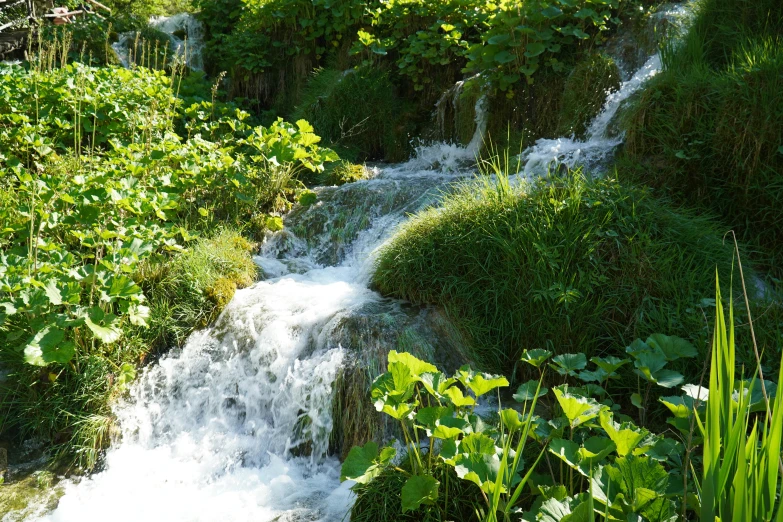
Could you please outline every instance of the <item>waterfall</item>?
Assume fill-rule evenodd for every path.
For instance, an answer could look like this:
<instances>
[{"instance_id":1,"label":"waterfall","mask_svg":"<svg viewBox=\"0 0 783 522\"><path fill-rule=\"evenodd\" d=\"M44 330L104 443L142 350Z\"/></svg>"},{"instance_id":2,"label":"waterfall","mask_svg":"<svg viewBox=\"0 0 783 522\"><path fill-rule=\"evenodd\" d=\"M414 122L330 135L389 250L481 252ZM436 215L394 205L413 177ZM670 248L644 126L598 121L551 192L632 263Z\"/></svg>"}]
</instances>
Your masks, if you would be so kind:
<instances>
[{"instance_id":1,"label":"waterfall","mask_svg":"<svg viewBox=\"0 0 783 522\"><path fill-rule=\"evenodd\" d=\"M551 167L561 165L571 168L581 165L591 170L599 170L607 165L612 158L617 147L624 142L624 134L612 132L611 125L623 103L641 89L648 80L660 72L662 66L660 53L656 53L647 59L641 67L633 73L629 79L623 82L617 91L609 93L601 111L589 125L586 139L580 140L573 137L561 137L553 139L540 139L533 145L524 151L521 156L524 175L528 178L545 175ZM686 5L673 5L656 13L653 22L657 28L663 19L680 28L684 27L691 14L690 8Z\"/></svg>"},{"instance_id":2,"label":"waterfall","mask_svg":"<svg viewBox=\"0 0 783 522\"><path fill-rule=\"evenodd\" d=\"M182 13L167 17L151 17L149 26L168 36L171 53L169 57L173 56L180 60L184 60L188 67L194 70L203 70L203 42L204 30L202 24L189 13ZM120 34L118 41L112 44L112 48L123 66L129 67L134 54L139 52L134 49L140 34L133 31Z\"/></svg>"},{"instance_id":3,"label":"waterfall","mask_svg":"<svg viewBox=\"0 0 783 522\"><path fill-rule=\"evenodd\" d=\"M343 334L352 317L375 312L385 325L401 304L384 298L368 287L374 253L406 215L433 201L451 183L472 173L461 159L469 156L468 150L433 146L426 150L450 168L446 171L431 168L421 156L405 163L376 171L374 178L342 186L317 188L318 204L294 209L285 219L285 230L268 236L256 259L268 278L238 292L213 326L192 335L182 350L174 351L146 370L133 387L129 399L115 408L123 438L108 451L105 470L77 483L69 483L57 509L43 520L56 521L103 521L110 512L113 520L240 521L342 521L353 500L347 484L339 485L339 460L326 454L333 425L331 410L332 385L339 367L359 348L349 344L356 336ZM338 227L342 241L339 248L333 248Z\"/></svg>"}]
</instances>

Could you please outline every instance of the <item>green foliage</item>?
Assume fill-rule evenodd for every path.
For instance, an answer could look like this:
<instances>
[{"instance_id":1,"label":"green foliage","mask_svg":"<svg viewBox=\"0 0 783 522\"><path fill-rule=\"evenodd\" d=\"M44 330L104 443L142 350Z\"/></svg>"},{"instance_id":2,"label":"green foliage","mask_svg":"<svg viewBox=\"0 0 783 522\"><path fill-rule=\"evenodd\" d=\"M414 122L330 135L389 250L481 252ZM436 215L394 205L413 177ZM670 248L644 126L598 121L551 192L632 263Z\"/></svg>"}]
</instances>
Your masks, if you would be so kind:
<instances>
[{"instance_id":1,"label":"green foliage","mask_svg":"<svg viewBox=\"0 0 783 522\"><path fill-rule=\"evenodd\" d=\"M710 220L687 212L673 210L667 201L652 196L648 190L624 185L612 179L588 181L578 174L538 182L528 187L512 187L501 173L498 183L487 181L467 184L445 199L441 208L424 211L405 223L380 254L374 280L383 292L417 302L442 305L472 341L471 355L484 369L509 370L525 348L542 347L559 354L571 350L589 355L627 345L634 337L667 330L696 342L706 338L701 307L709 314L710 308L701 301L712 284L708 274L716 262L728 273L732 257L731 248L722 243L720 230ZM565 373L579 371L584 361L557 365Z\"/></svg>"},{"instance_id":2,"label":"green foliage","mask_svg":"<svg viewBox=\"0 0 783 522\"><path fill-rule=\"evenodd\" d=\"M448 480L444 485L444 497L440 496L441 482L436 476L444 465L452 467L458 478L478 486L486 503L486 514L481 520L497 521L500 513L507 520L532 472L535 463L525 476L518 475L524 463L521 458L531 427L532 414L536 401L521 414L512 409L500 412L502 426L498 431L486 425L474 412L476 399L508 384L504 377L476 373L463 366L451 377L445 376L434 366L404 352L391 351L388 356L388 371L375 379L370 392L376 408L400 422L406 450L405 457L409 471L391 464L396 452L391 446L381 450L372 442L352 449L343 464L341 480L352 480L366 487L376 478L392 468L407 477L400 491L402 512L423 510L427 518L441 519L451 509ZM421 443L425 435L429 438L428 452L421 448ZM357 492L369 491L364 487L358 487Z\"/></svg>"},{"instance_id":3,"label":"green foliage","mask_svg":"<svg viewBox=\"0 0 783 522\"><path fill-rule=\"evenodd\" d=\"M621 81L620 71L614 60L604 55L597 54L588 57L577 64L571 72L566 81L561 106L559 129L560 135L573 135L579 138L584 138L589 124L602 109L608 93L616 90L620 87Z\"/></svg>"},{"instance_id":4,"label":"green foliage","mask_svg":"<svg viewBox=\"0 0 783 522\"><path fill-rule=\"evenodd\" d=\"M662 187L689 203L708 208L717 214L745 240L761 247L758 259L778 276L783 242L783 192L779 176L783 169L783 78L779 75L783 64L783 47L780 34L783 29L783 6L777 0L706 0L700 3L695 21L681 45L671 45L663 55L664 71L652 79L627 112L624 125L627 130L627 150L633 162L628 168L638 179L654 187Z\"/></svg>"},{"instance_id":5,"label":"green foliage","mask_svg":"<svg viewBox=\"0 0 783 522\"><path fill-rule=\"evenodd\" d=\"M341 152L343 156L361 159L406 159L410 153L407 143L410 139L405 133L405 107L397 94L388 72L378 68L365 67L344 71L329 69L319 69L314 72L303 92L301 101L294 113L294 118L302 118L311 122L317 131L330 146Z\"/></svg>"},{"instance_id":6,"label":"green foliage","mask_svg":"<svg viewBox=\"0 0 783 522\"><path fill-rule=\"evenodd\" d=\"M296 178L303 172L321 172L325 161L338 159L332 151L320 148L312 127L303 120L291 125L279 119L266 127L250 127L247 114L213 100L182 111L182 101L174 93L181 78L146 69L96 68L76 63L60 67L39 57L28 69L15 65L1 66L0 131L0 224L0 361L11 373L1 386L0 430L21 437L35 436L56 441L65 457L89 469L96 465L100 451L108 442L112 423L107 401L125 389L148 352L181 342L192 329L209 323L238 288L253 282L257 271L248 254L253 245L232 232L224 232L194 244L195 232L225 223L245 223L261 212L285 208L302 184ZM174 133L178 123L188 137Z\"/></svg>"}]
</instances>

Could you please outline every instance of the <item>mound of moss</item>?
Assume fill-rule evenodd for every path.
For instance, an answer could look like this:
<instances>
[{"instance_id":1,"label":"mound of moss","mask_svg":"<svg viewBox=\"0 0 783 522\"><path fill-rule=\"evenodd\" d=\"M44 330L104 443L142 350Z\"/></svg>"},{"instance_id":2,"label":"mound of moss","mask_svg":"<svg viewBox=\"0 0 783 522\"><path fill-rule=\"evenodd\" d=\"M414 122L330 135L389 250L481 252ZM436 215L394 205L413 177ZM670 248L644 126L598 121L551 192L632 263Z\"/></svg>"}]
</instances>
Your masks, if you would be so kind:
<instances>
[{"instance_id":1,"label":"mound of moss","mask_svg":"<svg viewBox=\"0 0 783 522\"><path fill-rule=\"evenodd\" d=\"M595 54L579 62L574 68L566 81L561 106L559 130L562 135L573 135L579 138L584 138L588 127L593 118L600 113L608 93L617 90L621 85L621 74L619 68L612 58L601 54Z\"/></svg>"},{"instance_id":2,"label":"mound of moss","mask_svg":"<svg viewBox=\"0 0 783 522\"><path fill-rule=\"evenodd\" d=\"M362 67L344 71L328 68L319 69L315 71L304 90L301 101L293 116L294 120L305 119L313 125L319 135L343 157L359 160L370 159L385 159L397 162L408 158L410 151L405 106L397 95L389 73L382 68L372 67Z\"/></svg>"},{"instance_id":3,"label":"mound of moss","mask_svg":"<svg viewBox=\"0 0 783 522\"><path fill-rule=\"evenodd\" d=\"M575 352L592 353L615 350L657 331L693 339L701 347L707 334L704 314L710 315L709 298L714 291L716 264L726 279L731 270L733 248L722 241L723 230L708 218L673 208L669 202L653 196L649 190L621 184L613 179L589 181L577 173L562 179L543 180L528 188L510 185L508 178L467 184L445 200L442 207L421 212L404 225L380 253L374 280L383 293L418 303L440 304L470 340L472 357L482 369L510 373L523 349L546 348L558 353Z\"/></svg>"},{"instance_id":4,"label":"mound of moss","mask_svg":"<svg viewBox=\"0 0 783 522\"><path fill-rule=\"evenodd\" d=\"M663 187L684 201L707 208L722 216L726 223L750 242L766 251L764 258L766 266L780 275L783 257L783 74L783 4L778 0L706 0L701 3L695 22L683 42L664 53L664 71L651 80L626 115L627 151L633 163L627 167L640 180L654 187Z\"/></svg>"}]
</instances>

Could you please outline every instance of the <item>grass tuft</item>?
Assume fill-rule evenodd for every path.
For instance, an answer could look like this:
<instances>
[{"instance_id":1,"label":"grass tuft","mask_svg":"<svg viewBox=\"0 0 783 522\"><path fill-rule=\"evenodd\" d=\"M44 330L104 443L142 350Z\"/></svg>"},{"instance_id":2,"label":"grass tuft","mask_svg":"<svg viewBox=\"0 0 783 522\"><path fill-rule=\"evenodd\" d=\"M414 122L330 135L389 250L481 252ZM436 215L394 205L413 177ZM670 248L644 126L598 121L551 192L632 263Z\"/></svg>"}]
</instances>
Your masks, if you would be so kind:
<instances>
[{"instance_id":1,"label":"grass tuft","mask_svg":"<svg viewBox=\"0 0 783 522\"><path fill-rule=\"evenodd\" d=\"M557 353L580 352L590 355L628 345L633 339L662 331L692 339L703 348L708 334L705 314L709 316L713 272L716 264L727 273L731 270L732 249L722 241L723 230L707 217L673 207L669 201L655 197L649 190L622 184L615 179L589 180L578 172L561 179L542 180L529 187L514 186L500 171L497 183L487 177L466 185L445 199L442 207L426 210L404 224L379 255L374 281L383 293L413 301L441 305L470 340L472 358L482 369L512 373L522 349L545 348Z\"/></svg>"}]
</instances>

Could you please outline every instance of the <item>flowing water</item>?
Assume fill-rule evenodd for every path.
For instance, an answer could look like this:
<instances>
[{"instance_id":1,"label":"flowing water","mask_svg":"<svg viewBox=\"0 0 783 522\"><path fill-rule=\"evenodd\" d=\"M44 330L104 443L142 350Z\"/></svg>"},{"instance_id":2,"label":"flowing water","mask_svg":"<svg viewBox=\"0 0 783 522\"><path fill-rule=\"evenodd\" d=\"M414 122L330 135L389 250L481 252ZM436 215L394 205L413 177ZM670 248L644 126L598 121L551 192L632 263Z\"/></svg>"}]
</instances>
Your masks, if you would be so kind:
<instances>
[{"instance_id":1,"label":"flowing water","mask_svg":"<svg viewBox=\"0 0 783 522\"><path fill-rule=\"evenodd\" d=\"M168 36L170 49L169 57L173 56L177 59L182 60L193 70L203 70L203 42L204 30L202 24L192 15L185 12L167 17L151 17L149 26ZM136 48L137 39L141 38L136 31L121 33L117 42L112 44L112 48L123 66L127 68L134 59L134 55L140 55L141 51Z\"/></svg>"},{"instance_id":2,"label":"flowing water","mask_svg":"<svg viewBox=\"0 0 783 522\"><path fill-rule=\"evenodd\" d=\"M385 298L369 288L374 254L407 215L433 202L456 181L473 175L472 163L486 127L485 98L481 96L475 106L475 134L468 147L440 144L418 148L415 158L404 164L375 169L373 178L343 186L318 188L318 203L306 208L297 207L285 219L285 230L268 236L256 260L266 278L249 288L238 291L214 326L192 335L183 349L173 352L145 371L134 385L129 399L115 408L123 437L107 454L105 470L79 482L68 483L58 508L42 520L71 522L160 520L183 521L343 521L353 500L347 484L339 484L339 460L329 455L329 438L336 421L332 417L333 385L341 368L366 348L365 340L372 337L379 344L388 332L395 343L403 332L420 344L435 346L437 334L426 324L426 313ZM587 141L568 139L542 140L525 152L525 176L534 175L554 161L571 165L604 162L623 138L606 134L619 106L661 68L658 55L652 57L608 98L603 110L591 125ZM178 27L170 18L161 27ZM459 96L460 85L449 96Z\"/></svg>"},{"instance_id":3,"label":"flowing water","mask_svg":"<svg viewBox=\"0 0 783 522\"><path fill-rule=\"evenodd\" d=\"M586 139L580 140L573 137L561 137L553 139L541 139L522 153L521 157L525 178L544 175L551 169L563 165L569 168L583 166L589 171L601 171L611 160L617 147L624 142L624 134L611 127L623 103L640 90L645 82L660 72L662 65L660 53L649 56L641 67L630 75L617 91L608 93L603 108L591 123L588 129ZM692 13L687 4L675 4L656 12L647 29L652 32L659 31L663 32L662 26L666 28L667 37L675 37L685 26ZM618 56L618 62L622 63Z\"/></svg>"}]
</instances>

